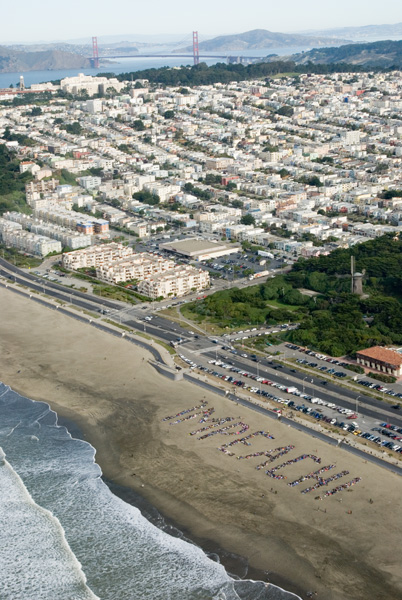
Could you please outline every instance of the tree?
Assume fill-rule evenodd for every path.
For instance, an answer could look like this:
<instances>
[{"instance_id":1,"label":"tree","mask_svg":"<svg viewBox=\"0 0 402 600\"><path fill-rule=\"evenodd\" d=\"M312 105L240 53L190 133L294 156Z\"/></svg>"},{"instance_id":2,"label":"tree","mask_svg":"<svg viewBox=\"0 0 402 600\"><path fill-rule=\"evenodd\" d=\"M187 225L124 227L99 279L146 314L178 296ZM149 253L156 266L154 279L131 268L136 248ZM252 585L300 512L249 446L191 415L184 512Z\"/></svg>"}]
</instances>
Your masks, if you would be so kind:
<instances>
[{"instance_id":1,"label":"tree","mask_svg":"<svg viewBox=\"0 0 402 600\"><path fill-rule=\"evenodd\" d=\"M78 121L73 122L73 123L65 125L64 130L65 128L66 132L74 135L79 135L82 133L83 129Z\"/></svg>"},{"instance_id":2,"label":"tree","mask_svg":"<svg viewBox=\"0 0 402 600\"><path fill-rule=\"evenodd\" d=\"M160 199L158 195L152 194L151 192L143 190L144 191L135 192L133 195L133 199L135 199L139 201L140 202L152 205L156 205L160 203Z\"/></svg>"},{"instance_id":3,"label":"tree","mask_svg":"<svg viewBox=\"0 0 402 600\"><path fill-rule=\"evenodd\" d=\"M255 225L255 218L251 214L247 214L242 216L240 222L244 225Z\"/></svg>"},{"instance_id":4,"label":"tree","mask_svg":"<svg viewBox=\"0 0 402 600\"><path fill-rule=\"evenodd\" d=\"M175 115L175 112L172 110L168 110L166 111L165 111L164 115L163 115L165 119L173 119Z\"/></svg>"},{"instance_id":5,"label":"tree","mask_svg":"<svg viewBox=\"0 0 402 600\"><path fill-rule=\"evenodd\" d=\"M32 108L30 115L33 116L38 116L42 114L42 110L41 107L37 106L36 106Z\"/></svg>"},{"instance_id":6,"label":"tree","mask_svg":"<svg viewBox=\"0 0 402 600\"><path fill-rule=\"evenodd\" d=\"M287 105L284 105L276 111L276 114L282 116L290 117L293 116L294 112L294 109L291 107Z\"/></svg>"},{"instance_id":7,"label":"tree","mask_svg":"<svg viewBox=\"0 0 402 600\"><path fill-rule=\"evenodd\" d=\"M132 123L132 128L137 131L143 131L145 130L145 126L142 120L140 119L136 120Z\"/></svg>"}]
</instances>

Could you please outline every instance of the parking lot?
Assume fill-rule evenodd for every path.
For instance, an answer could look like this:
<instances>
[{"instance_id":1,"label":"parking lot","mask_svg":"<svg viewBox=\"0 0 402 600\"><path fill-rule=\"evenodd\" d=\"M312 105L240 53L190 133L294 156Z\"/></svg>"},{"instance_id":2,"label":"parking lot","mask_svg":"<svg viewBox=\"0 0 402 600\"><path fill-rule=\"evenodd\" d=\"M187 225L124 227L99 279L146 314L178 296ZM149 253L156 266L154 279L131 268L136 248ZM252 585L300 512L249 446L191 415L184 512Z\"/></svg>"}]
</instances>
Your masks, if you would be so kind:
<instances>
[{"instance_id":1,"label":"parking lot","mask_svg":"<svg viewBox=\"0 0 402 600\"><path fill-rule=\"evenodd\" d=\"M402 427L388 422L375 420L370 417L363 416L351 409L340 406L335 402L330 402L304 392L293 385L283 385L270 378L260 372L260 375L234 365L229 357L210 359L207 366L180 354L180 358L189 365L190 369L197 369L218 379L225 381L236 388L240 388L254 395L270 400L289 409L293 412L299 412L309 416L316 421L328 424L356 437L369 441L382 449L388 449L402 455ZM274 407L275 412L282 410Z\"/></svg>"}]
</instances>

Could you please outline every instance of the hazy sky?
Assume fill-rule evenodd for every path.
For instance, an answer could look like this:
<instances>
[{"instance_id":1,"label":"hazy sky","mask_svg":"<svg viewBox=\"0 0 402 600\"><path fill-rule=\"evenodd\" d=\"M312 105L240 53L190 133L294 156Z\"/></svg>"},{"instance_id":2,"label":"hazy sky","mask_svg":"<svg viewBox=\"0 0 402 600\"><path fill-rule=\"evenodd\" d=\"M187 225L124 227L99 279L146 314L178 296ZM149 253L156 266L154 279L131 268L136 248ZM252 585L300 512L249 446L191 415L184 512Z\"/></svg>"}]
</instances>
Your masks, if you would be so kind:
<instances>
[{"instance_id":1,"label":"hazy sky","mask_svg":"<svg viewBox=\"0 0 402 600\"><path fill-rule=\"evenodd\" d=\"M198 29L200 37L241 32L258 28L282 32L361 25L402 22L402 0L337 0L333 1L319 0L212 0L193 2L181 0L95 0L70 0L66 1L42 0L19 0L3 3L0 44L15 41L26 42L42 40L61 40L104 35L129 34L186 34Z\"/></svg>"}]
</instances>

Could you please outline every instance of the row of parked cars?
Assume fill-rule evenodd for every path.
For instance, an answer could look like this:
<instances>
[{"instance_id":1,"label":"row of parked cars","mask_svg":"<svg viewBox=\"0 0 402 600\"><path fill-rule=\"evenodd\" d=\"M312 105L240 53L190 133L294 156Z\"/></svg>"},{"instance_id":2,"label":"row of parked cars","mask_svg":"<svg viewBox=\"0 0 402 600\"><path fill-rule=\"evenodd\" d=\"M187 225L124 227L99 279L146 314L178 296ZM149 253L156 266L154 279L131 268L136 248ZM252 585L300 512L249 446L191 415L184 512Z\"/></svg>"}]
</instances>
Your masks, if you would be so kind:
<instances>
[{"instance_id":1,"label":"row of parked cars","mask_svg":"<svg viewBox=\"0 0 402 600\"><path fill-rule=\"evenodd\" d=\"M349 420L357 418L357 414L353 410L339 406L334 403L325 401L318 397L313 397L307 394L301 393L295 386L286 386L249 372L218 359L210 359L208 363L257 382L299 397L313 405L314 407L278 396L270 391L264 389L260 386L250 385L235 376L216 371L213 367L206 367L197 364L184 356L180 356L192 369L196 368L248 391L272 400L277 403L282 404L293 410L309 415L318 421L325 422L345 431L373 442L382 447L388 448L402 454L402 447L395 443L395 441L402 441L402 428L382 422L380 428L374 428L373 431L377 431L393 439L394 442L383 440L380 436L367 432L362 432L356 422L346 422L341 419ZM341 416L336 418L324 415L320 406L326 407L337 411Z\"/></svg>"},{"instance_id":2,"label":"row of parked cars","mask_svg":"<svg viewBox=\"0 0 402 600\"><path fill-rule=\"evenodd\" d=\"M356 384L357 383L366 387L394 397L397 397L402 399L402 393L395 392L395 391L387 388L379 384L373 383L366 380L357 380ZM399 408L399 405L396 405L392 408Z\"/></svg>"},{"instance_id":3,"label":"row of parked cars","mask_svg":"<svg viewBox=\"0 0 402 600\"><path fill-rule=\"evenodd\" d=\"M312 362L307 361L309 360L303 359L297 359L296 362L300 364L308 366L312 368L316 368L322 372L325 372L326 374L333 375L339 378L343 378L347 376L345 372L339 371L334 368L329 368L325 366L319 366L318 363ZM342 366L342 363L336 363L340 366Z\"/></svg>"}]
</instances>

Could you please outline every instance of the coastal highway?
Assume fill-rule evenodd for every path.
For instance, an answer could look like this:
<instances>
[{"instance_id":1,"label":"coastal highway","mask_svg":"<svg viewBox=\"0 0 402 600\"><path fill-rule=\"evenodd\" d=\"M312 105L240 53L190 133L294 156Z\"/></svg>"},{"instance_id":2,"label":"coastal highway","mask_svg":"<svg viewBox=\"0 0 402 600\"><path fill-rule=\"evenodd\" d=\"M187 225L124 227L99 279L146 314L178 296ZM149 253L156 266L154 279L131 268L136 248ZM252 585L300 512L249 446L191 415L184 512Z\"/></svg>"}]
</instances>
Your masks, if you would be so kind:
<instances>
[{"instance_id":1,"label":"coastal highway","mask_svg":"<svg viewBox=\"0 0 402 600\"><path fill-rule=\"evenodd\" d=\"M85 310L97 312L106 308L111 311L107 317L139 331L146 333L161 339L167 343L180 337L183 341L180 348L186 351L186 355L203 355L207 358L215 358L217 351L221 356L225 356L229 353L220 349L220 345L227 346L228 342L225 338L217 338L219 343L215 346L210 338L199 334L197 339L181 326L155 314L149 322L143 317L138 318L140 311L138 307L129 307L121 303L115 302L53 283L24 271L0 258L0 275L38 292L42 292L64 302L72 304ZM359 413L381 420L391 422L402 427L402 419L387 403L331 382L324 385L319 384L320 375L308 375L285 366L275 370L271 362L263 359L259 363L259 371L268 379L273 379L286 386L293 385L313 396L317 395L328 402L335 402L340 405L355 410L357 397L359 400ZM230 360L235 366L251 372L256 373L256 363L239 355L230 354ZM314 378L314 387L310 382ZM131 310L136 317L129 314ZM149 314L148 310L144 313Z\"/></svg>"},{"instance_id":2,"label":"coastal highway","mask_svg":"<svg viewBox=\"0 0 402 600\"><path fill-rule=\"evenodd\" d=\"M77 314L58 306L51 304L40 296L32 295L31 300L46 305L51 308L92 326L100 330L120 338L124 337L125 341L134 343L151 351L156 360L163 362L160 352L155 348L150 347L145 341L133 339L130 335L112 328L101 321ZM170 338L176 339L178 327L169 322L165 323L165 319L161 318L152 326L149 321L140 322L136 321L128 322L136 329L148 328L149 333L166 341ZM402 476L402 469L354 447L347 443L341 443L344 449ZM281 373L281 369L274 369L271 363L263 364L259 363L258 370L260 375L273 380L286 386L293 384L285 373ZM338 445L338 441L322 432L313 430L308 426L282 416L282 422L301 431L305 432L334 446ZM228 397L235 402L274 418L278 417L273 411L231 393L227 393ZM243 370L257 374L257 364L247 358L235 355L229 359L232 364ZM208 362L208 358L217 356L226 359L216 348L215 352L211 351L211 341L206 338L202 340L208 344L209 350L199 354L197 362ZM193 380L199 385L214 389L217 393L222 394L222 390L216 385L194 379L189 372L184 378ZM321 390L317 393L323 400L327 400L343 406L341 399L328 394ZM360 405L360 413L374 418L383 420L384 416L379 416L376 410L368 409ZM13 293L26 296L27 292L13 286L9 286ZM392 413L392 422L396 424L399 420L396 415ZM187 336L193 344L193 336L187 332ZM194 360L194 353L187 350L186 354L191 354ZM170 331L164 331L162 326L168 327ZM377 401L378 405L383 409L383 403ZM26 287L26 281L21 277L21 281ZM8 282L2 281L1 285L6 286ZM342 393L344 389L338 388L338 392ZM307 393L316 393L310 392L306 388ZM290 370L290 376L294 375ZM354 409L353 403L350 408ZM58 294L54 289L53 293Z\"/></svg>"},{"instance_id":3,"label":"coastal highway","mask_svg":"<svg viewBox=\"0 0 402 600\"><path fill-rule=\"evenodd\" d=\"M276 365L268 361L263 360L258 362L258 374L266 379L274 380L276 382L287 387L294 386L308 394L314 397L317 396L325 401L334 403L345 408L356 410L356 398L359 397L359 402L358 413L376 419L385 421L389 420L394 424L402 427L402 417L387 404L368 396L359 395L352 390L338 386L332 382L325 385L317 385L316 379L314 379L315 384L311 384L312 375L305 376L301 379L302 373L294 372L288 367L275 368ZM246 370L251 373L257 375L257 364L252 361L236 355L230 355L226 361L227 353L220 351L217 357L225 362L229 362L234 366ZM204 354L210 359L215 358L216 353L210 351Z\"/></svg>"}]
</instances>

